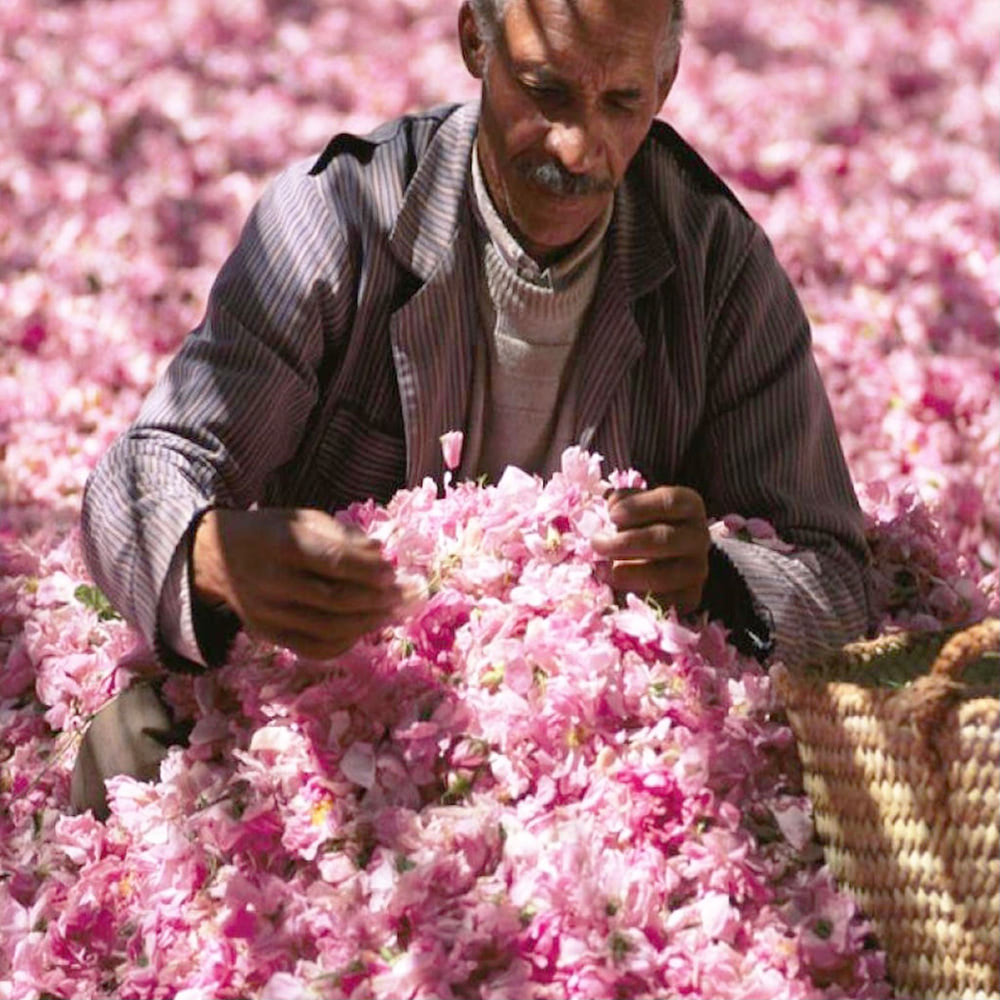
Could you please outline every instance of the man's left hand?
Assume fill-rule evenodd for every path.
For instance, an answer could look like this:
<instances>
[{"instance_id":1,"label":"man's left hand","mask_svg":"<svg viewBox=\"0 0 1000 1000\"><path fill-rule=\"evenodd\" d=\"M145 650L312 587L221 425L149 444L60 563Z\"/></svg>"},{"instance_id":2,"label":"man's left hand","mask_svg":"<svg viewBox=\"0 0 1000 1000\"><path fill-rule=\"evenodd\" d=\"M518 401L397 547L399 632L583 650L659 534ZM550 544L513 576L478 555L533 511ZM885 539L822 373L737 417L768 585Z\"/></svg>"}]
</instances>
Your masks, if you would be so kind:
<instances>
[{"instance_id":1,"label":"man's left hand","mask_svg":"<svg viewBox=\"0 0 1000 1000\"><path fill-rule=\"evenodd\" d=\"M595 553L611 561L610 584L616 591L650 594L665 607L674 606L681 615L695 610L699 605L708 572L709 530L704 504L699 493L684 486L661 486L646 491L617 491L609 499L610 515L618 530L615 534L595 536L592 540Z\"/></svg>"}]
</instances>

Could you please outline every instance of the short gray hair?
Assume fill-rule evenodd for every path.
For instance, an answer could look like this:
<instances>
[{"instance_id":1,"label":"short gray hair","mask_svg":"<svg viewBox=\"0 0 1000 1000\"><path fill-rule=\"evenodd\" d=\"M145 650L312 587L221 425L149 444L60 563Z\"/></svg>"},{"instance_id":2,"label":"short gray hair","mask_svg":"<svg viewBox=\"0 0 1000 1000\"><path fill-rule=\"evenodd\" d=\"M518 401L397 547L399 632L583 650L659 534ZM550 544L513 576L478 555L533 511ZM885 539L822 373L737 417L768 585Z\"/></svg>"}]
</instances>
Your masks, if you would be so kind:
<instances>
[{"instance_id":1,"label":"short gray hair","mask_svg":"<svg viewBox=\"0 0 1000 1000\"><path fill-rule=\"evenodd\" d=\"M685 0L661 0L670 6L670 19L662 53L662 67L674 66L679 55L685 19ZM470 0L477 24L484 39L492 46L496 43L499 33L499 26L508 0Z\"/></svg>"}]
</instances>

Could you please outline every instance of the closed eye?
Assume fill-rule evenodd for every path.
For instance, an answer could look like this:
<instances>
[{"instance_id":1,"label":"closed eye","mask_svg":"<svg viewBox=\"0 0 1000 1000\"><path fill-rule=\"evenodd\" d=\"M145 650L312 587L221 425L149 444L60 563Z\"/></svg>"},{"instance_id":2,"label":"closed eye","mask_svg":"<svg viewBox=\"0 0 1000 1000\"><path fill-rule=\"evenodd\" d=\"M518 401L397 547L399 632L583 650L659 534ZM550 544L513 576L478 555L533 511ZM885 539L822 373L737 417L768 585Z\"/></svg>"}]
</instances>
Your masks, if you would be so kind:
<instances>
[{"instance_id":1,"label":"closed eye","mask_svg":"<svg viewBox=\"0 0 1000 1000\"><path fill-rule=\"evenodd\" d=\"M642 95L638 90L613 91L607 95L606 100L609 105L618 110L629 112L635 111L640 105L642 101Z\"/></svg>"},{"instance_id":2,"label":"closed eye","mask_svg":"<svg viewBox=\"0 0 1000 1000\"><path fill-rule=\"evenodd\" d=\"M531 96L537 100L549 102L562 101L566 99L568 95L567 89L557 84L521 80L521 85Z\"/></svg>"}]
</instances>

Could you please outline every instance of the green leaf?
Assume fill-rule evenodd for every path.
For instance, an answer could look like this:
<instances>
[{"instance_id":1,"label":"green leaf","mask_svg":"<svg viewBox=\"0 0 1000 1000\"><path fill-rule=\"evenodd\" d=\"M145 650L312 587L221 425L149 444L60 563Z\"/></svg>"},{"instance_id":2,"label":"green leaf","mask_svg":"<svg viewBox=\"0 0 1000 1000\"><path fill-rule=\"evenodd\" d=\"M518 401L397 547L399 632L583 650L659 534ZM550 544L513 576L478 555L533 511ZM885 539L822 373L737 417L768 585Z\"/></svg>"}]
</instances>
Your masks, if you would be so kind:
<instances>
[{"instance_id":1,"label":"green leaf","mask_svg":"<svg viewBox=\"0 0 1000 1000\"><path fill-rule=\"evenodd\" d=\"M74 596L81 604L95 612L100 620L105 621L123 618L114 609L105 595L97 586L81 584L74 591Z\"/></svg>"},{"instance_id":2,"label":"green leaf","mask_svg":"<svg viewBox=\"0 0 1000 1000\"><path fill-rule=\"evenodd\" d=\"M472 789L472 780L468 775L460 774L453 777L441 799L442 803L446 805L453 805L461 802Z\"/></svg>"}]
</instances>

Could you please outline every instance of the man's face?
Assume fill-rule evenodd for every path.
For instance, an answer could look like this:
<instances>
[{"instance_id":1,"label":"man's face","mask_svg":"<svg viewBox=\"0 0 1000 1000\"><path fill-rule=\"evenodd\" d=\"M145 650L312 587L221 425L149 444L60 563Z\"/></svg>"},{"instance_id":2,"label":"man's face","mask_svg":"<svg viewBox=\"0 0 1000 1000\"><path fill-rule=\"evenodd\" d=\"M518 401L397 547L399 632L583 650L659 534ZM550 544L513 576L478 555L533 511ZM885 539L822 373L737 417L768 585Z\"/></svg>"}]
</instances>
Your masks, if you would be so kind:
<instances>
[{"instance_id":1,"label":"man's face","mask_svg":"<svg viewBox=\"0 0 1000 1000\"><path fill-rule=\"evenodd\" d=\"M478 146L481 166L496 209L527 252L542 264L551 261L580 238L603 213L672 84L677 66L661 66L662 46L671 13L668 0L508 0L496 45L489 47L479 35L470 9L464 4L459 22L463 56L472 74L482 80L482 106Z\"/></svg>"}]
</instances>

